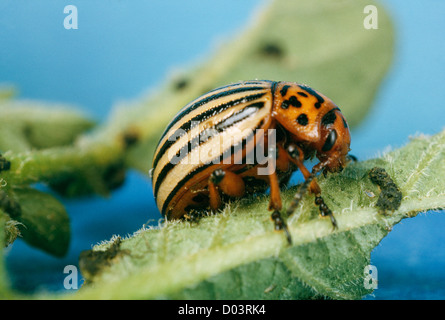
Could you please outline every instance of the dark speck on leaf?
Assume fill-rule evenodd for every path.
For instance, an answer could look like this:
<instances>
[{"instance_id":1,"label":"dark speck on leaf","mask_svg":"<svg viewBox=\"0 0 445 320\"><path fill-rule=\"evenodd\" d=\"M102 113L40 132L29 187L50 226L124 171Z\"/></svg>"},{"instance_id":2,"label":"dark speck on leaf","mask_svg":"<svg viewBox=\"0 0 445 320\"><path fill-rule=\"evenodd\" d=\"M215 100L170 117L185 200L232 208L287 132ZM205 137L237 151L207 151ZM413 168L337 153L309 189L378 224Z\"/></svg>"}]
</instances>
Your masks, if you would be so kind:
<instances>
[{"instance_id":1,"label":"dark speck on leaf","mask_svg":"<svg viewBox=\"0 0 445 320\"><path fill-rule=\"evenodd\" d=\"M189 80L188 80L185 78L180 78L182 79L178 79L174 84L174 88L176 91L180 91L186 88L189 84Z\"/></svg>"},{"instance_id":2,"label":"dark speck on leaf","mask_svg":"<svg viewBox=\"0 0 445 320\"><path fill-rule=\"evenodd\" d=\"M10 170L8 169L10 169L10 165L11 165L10 161L6 160L0 153L0 171Z\"/></svg>"},{"instance_id":3,"label":"dark speck on leaf","mask_svg":"<svg viewBox=\"0 0 445 320\"><path fill-rule=\"evenodd\" d=\"M281 45L274 43L265 43L260 47L260 51L261 55L265 57L278 59L283 57L284 55L284 51Z\"/></svg>"},{"instance_id":4,"label":"dark speck on leaf","mask_svg":"<svg viewBox=\"0 0 445 320\"><path fill-rule=\"evenodd\" d=\"M402 199L402 194L397 186L391 178L384 168L375 167L369 171L369 176L372 182L376 184L380 187L381 192L378 199L376 204L379 209L380 213L386 214L387 210L393 211L399 209Z\"/></svg>"},{"instance_id":5,"label":"dark speck on leaf","mask_svg":"<svg viewBox=\"0 0 445 320\"><path fill-rule=\"evenodd\" d=\"M123 250L120 248L122 241L118 236L108 249L102 251L86 250L81 252L79 258L79 266L83 275L84 275L87 280L89 280L103 270L107 266L111 265L111 261L120 255L124 254L128 254L128 250Z\"/></svg>"},{"instance_id":6,"label":"dark speck on leaf","mask_svg":"<svg viewBox=\"0 0 445 320\"><path fill-rule=\"evenodd\" d=\"M131 130L127 130L123 135L124 148L128 148L134 145L139 141L140 137L139 131L130 129Z\"/></svg>"}]
</instances>

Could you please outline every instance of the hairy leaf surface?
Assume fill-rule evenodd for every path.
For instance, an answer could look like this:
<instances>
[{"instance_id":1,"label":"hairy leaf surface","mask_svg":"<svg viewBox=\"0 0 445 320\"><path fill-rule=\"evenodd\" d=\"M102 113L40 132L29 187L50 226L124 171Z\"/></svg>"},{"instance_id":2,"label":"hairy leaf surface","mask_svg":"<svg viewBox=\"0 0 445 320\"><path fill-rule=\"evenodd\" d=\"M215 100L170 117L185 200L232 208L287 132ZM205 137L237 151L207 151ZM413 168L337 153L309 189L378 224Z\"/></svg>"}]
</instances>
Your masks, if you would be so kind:
<instances>
[{"instance_id":1,"label":"hairy leaf surface","mask_svg":"<svg viewBox=\"0 0 445 320\"><path fill-rule=\"evenodd\" d=\"M182 222L169 222L158 228L142 230L122 242L121 249L125 253L117 257L113 265L89 280L94 286L87 286L76 296L80 298L136 298L237 299L305 299L312 298L359 299L373 290L364 287L364 268L369 264L371 251L398 221L421 212L445 207L445 131L432 137L418 136L403 148L390 152L379 158L352 164L341 173L319 178L325 201L335 213L339 228L334 231L329 219L318 217L318 209L313 205L314 195L307 195L288 222L293 241L292 247L288 245L283 234L274 231L267 207L268 200L266 196L248 198L229 204L221 213L203 218L198 223ZM369 179L369 171L375 167L383 167L402 192L403 198L398 210L381 214L376 206L381 189ZM283 193L286 207L297 188L292 188ZM94 250L104 250L109 244L98 245Z\"/></svg>"}]
</instances>

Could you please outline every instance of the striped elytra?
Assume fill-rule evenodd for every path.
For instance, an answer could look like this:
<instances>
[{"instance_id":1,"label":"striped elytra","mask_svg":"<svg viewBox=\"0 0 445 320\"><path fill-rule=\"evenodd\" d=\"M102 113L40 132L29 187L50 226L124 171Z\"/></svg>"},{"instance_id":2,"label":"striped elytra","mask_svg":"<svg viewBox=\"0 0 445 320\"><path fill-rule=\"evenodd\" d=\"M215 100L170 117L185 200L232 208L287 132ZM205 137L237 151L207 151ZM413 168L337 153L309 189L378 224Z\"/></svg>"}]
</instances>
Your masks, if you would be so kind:
<instances>
[{"instance_id":1,"label":"striped elytra","mask_svg":"<svg viewBox=\"0 0 445 320\"><path fill-rule=\"evenodd\" d=\"M280 188L287 183L293 171L300 169L307 180L309 190L321 199L321 192L314 175L320 171L338 171L346 165L350 142L349 130L345 119L336 105L325 96L305 85L292 82L279 82L263 80L240 82L215 89L192 101L179 111L164 131L154 154L152 174L153 191L159 210L169 219L181 218L192 211L216 210L222 207L226 200L264 191L270 187L270 197L269 210L273 210L272 219L275 223L275 229L285 230L290 242L290 237L286 225L280 215L281 205ZM303 165L304 160L315 156L321 161L313 167L312 173ZM320 208L320 213L331 216L331 221L336 225L331 211L321 209L327 207L324 201Z\"/></svg>"}]
</instances>

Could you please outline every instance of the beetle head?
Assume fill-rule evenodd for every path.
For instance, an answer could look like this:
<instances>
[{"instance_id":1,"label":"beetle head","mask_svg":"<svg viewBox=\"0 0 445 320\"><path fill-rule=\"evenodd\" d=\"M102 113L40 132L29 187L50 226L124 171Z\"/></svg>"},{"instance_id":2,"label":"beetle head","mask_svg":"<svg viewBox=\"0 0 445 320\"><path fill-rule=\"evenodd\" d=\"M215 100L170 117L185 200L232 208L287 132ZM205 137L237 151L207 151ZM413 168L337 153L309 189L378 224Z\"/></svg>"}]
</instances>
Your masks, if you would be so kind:
<instances>
[{"instance_id":1,"label":"beetle head","mask_svg":"<svg viewBox=\"0 0 445 320\"><path fill-rule=\"evenodd\" d=\"M315 146L317 158L321 161L322 167L331 172L341 171L346 165L348 161L347 156L350 149L350 143L351 141L349 129L346 121L340 111L338 107L335 107L323 116L321 121L320 134L321 139Z\"/></svg>"},{"instance_id":2,"label":"beetle head","mask_svg":"<svg viewBox=\"0 0 445 320\"><path fill-rule=\"evenodd\" d=\"M305 85L291 82L279 82L275 88L274 97L273 117L282 125L287 132L289 132L293 141L307 147L308 151L314 151L317 157L321 162L318 168L330 171L339 171L346 165L350 142L350 135L348 125L339 108L327 97L313 89Z\"/></svg>"}]
</instances>

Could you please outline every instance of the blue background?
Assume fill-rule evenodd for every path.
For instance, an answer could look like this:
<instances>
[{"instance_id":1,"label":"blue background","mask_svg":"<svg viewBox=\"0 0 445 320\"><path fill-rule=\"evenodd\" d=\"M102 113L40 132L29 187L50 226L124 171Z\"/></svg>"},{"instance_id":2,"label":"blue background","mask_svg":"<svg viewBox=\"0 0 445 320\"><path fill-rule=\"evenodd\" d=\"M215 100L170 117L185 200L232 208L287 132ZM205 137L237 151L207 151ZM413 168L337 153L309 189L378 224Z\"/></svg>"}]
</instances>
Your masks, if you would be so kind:
<instances>
[{"instance_id":1,"label":"blue background","mask_svg":"<svg viewBox=\"0 0 445 320\"><path fill-rule=\"evenodd\" d=\"M112 1L43 1L3 0L0 4L0 83L9 83L19 88L19 97L49 101L71 103L99 121L105 120L113 104L119 101L137 99L153 89L176 69L198 62L205 57L222 41L228 39L247 24L254 11L265 2L257 0L191 1L174 0L164 1ZM445 29L445 3L440 1L413 1L391 0L385 2L395 24L397 41L394 62L379 91L371 114L359 128L353 130L352 153L362 160L373 157L388 146L398 147L408 142L408 136L418 133L434 134L444 129L445 111L445 79L442 74L445 64L443 33ZM94 197L72 200L63 200L70 215L72 231L72 241L68 255L62 259L54 258L30 247L18 239L7 251L7 266L15 288L27 292L42 290L63 290L64 266L77 263L79 252L115 234L124 235L130 234L152 219L156 222L161 215L150 215L155 206L148 178L136 172L130 171L125 186L115 191L109 199ZM421 214L413 219L406 219L399 223L372 253L371 262L378 270L379 287L367 299L445 299L445 293L445 215L441 212ZM77 5L79 30L67 30L63 28L64 5ZM131 216L121 214L123 206Z\"/></svg>"}]
</instances>

